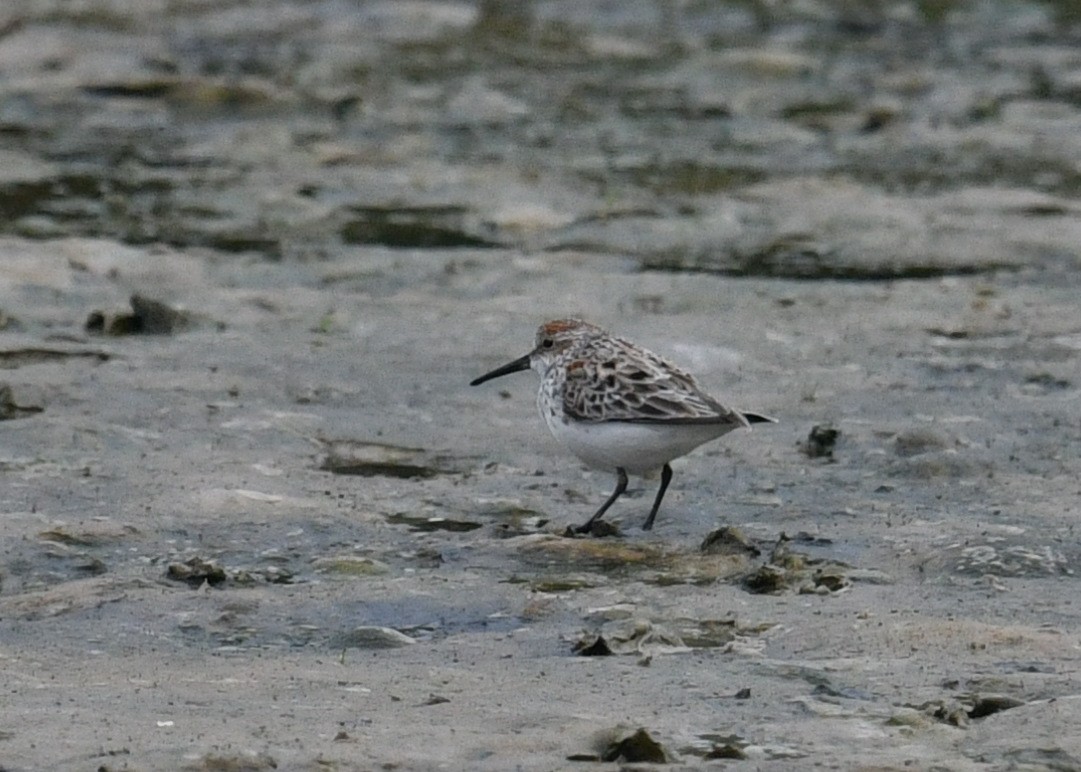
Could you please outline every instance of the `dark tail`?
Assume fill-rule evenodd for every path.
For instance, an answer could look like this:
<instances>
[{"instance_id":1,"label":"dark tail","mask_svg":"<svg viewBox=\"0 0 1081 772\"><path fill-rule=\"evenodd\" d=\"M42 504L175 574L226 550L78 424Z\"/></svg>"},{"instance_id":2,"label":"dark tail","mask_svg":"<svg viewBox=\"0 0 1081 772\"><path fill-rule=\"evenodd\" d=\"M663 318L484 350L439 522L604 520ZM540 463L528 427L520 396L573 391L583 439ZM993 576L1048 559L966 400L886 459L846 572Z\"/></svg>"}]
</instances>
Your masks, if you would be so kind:
<instances>
[{"instance_id":1,"label":"dark tail","mask_svg":"<svg viewBox=\"0 0 1081 772\"><path fill-rule=\"evenodd\" d=\"M760 423L774 423L778 420L773 418L754 413L743 413L743 417L751 424Z\"/></svg>"}]
</instances>

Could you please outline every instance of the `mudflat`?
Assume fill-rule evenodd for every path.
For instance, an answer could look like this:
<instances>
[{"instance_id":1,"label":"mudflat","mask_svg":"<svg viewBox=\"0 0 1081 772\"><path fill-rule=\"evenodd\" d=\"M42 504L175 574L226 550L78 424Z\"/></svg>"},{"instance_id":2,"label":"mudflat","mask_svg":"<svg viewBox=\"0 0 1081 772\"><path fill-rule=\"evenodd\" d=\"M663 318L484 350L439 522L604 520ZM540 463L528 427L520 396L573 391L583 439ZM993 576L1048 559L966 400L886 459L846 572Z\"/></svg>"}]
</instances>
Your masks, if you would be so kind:
<instances>
[{"instance_id":1,"label":"mudflat","mask_svg":"<svg viewBox=\"0 0 1081 772\"><path fill-rule=\"evenodd\" d=\"M0 12L0 545L0 768L6 770L571 769L639 762L686 768L1081 769L1081 541L1081 205L1078 17L1070 2L708 4L160 2L132 8L101 0L61 8L42 0L12 0ZM620 529L605 538L566 538L612 491L614 478L587 470L550 438L535 410L535 375L526 372L470 389L470 380L528 351L540 321L578 315L676 361L725 403L780 419L731 434L680 459L653 532L639 531L658 482L637 480L606 516Z\"/></svg>"}]
</instances>

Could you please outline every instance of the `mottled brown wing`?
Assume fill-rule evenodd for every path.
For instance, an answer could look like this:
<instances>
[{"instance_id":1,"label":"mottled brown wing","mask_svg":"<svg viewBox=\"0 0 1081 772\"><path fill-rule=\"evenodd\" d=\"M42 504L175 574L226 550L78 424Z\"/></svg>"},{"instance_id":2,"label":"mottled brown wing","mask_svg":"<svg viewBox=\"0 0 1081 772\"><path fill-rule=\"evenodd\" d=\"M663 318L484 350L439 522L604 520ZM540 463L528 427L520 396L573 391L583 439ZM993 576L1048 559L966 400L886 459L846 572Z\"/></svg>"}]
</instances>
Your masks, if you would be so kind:
<instances>
[{"instance_id":1,"label":"mottled brown wing","mask_svg":"<svg viewBox=\"0 0 1081 772\"><path fill-rule=\"evenodd\" d=\"M563 410L568 417L582 421L616 421L652 423L748 425L746 419L738 412L725 407L700 390L693 376L648 351L632 347L624 341L616 340L604 347L582 350L567 366L563 397Z\"/></svg>"}]
</instances>

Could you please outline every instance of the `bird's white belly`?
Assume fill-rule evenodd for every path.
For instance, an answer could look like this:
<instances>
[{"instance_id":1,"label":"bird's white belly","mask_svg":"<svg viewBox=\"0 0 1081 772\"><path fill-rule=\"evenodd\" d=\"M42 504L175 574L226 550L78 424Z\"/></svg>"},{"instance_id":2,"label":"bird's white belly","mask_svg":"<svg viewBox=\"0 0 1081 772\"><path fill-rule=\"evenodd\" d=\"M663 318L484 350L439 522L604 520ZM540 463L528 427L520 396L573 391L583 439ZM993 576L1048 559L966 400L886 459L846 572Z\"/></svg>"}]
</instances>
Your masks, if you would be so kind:
<instances>
[{"instance_id":1,"label":"bird's white belly","mask_svg":"<svg viewBox=\"0 0 1081 772\"><path fill-rule=\"evenodd\" d=\"M706 424L666 424L652 423L564 421L561 416L546 417L546 422L552 435L589 466L601 470L614 471L617 467L638 475L659 468L664 464L687 453L704 443L719 437L732 429L732 425Z\"/></svg>"}]
</instances>

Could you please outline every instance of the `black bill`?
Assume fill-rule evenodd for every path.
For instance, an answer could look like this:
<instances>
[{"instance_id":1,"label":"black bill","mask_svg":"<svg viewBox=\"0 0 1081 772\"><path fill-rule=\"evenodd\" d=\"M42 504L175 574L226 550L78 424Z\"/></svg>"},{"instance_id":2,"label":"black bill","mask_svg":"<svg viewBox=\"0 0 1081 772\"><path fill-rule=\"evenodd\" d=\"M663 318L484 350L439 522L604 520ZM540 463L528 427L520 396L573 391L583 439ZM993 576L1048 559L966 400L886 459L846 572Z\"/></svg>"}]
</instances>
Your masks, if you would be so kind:
<instances>
[{"instance_id":1,"label":"black bill","mask_svg":"<svg viewBox=\"0 0 1081 772\"><path fill-rule=\"evenodd\" d=\"M474 386L479 385L489 380L512 373L530 369L530 356L528 354L509 363L495 369L471 381L469 385Z\"/></svg>"}]
</instances>

